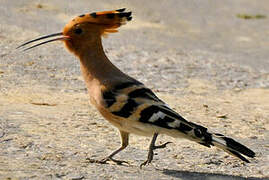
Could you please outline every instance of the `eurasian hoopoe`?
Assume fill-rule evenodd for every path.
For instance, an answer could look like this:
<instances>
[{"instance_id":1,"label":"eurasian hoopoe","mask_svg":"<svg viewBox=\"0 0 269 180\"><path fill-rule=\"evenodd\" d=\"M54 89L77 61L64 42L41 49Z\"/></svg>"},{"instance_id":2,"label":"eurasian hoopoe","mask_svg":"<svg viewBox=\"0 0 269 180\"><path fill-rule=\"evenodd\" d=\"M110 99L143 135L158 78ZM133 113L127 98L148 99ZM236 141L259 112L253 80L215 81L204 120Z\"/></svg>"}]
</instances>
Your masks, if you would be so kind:
<instances>
[{"instance_id":1,"label":"eurasian hoopoe","mask_svg":"<svg viewBox=\"0 0 269 180\"><path fill-rule=\"evenodd\" d=\"M101 163L105 163L110 160L120 164L126 162L113 159L115 155L127 147L130 133L146 136L153 136L149 148L148 156L146 161L139 166L141 166L151 163L154 154L153 150L160 148L165 148L168 143L157 146L155 144L158 134L165 134L174 137L182 137L196 142L207 147L216 146L246 162L250 162L243 156L255 157L255 153L245 146L228 137L221 134L208 132L207 128L188 121L171 109L150 90L140 82L127 75L121 71L111 63L105 54L102 46L101 37L110 33L117 32L117 28L124 24L132 19L131 12L125 12L125 8L112 11L107 11L81 15L73 19L64 27L63 32L53 34L29 41L17 47L22 47L33 42L55 36L62 36L58 38L49 40L24 49L27 50L49 42L60 40L64 42L68 50L75 54L79 58L82 72L90 97L90 101L109 122L118 128L120 133L122 142L121 147L102 160L94 162Z\"/></svg>"}]
</instances>

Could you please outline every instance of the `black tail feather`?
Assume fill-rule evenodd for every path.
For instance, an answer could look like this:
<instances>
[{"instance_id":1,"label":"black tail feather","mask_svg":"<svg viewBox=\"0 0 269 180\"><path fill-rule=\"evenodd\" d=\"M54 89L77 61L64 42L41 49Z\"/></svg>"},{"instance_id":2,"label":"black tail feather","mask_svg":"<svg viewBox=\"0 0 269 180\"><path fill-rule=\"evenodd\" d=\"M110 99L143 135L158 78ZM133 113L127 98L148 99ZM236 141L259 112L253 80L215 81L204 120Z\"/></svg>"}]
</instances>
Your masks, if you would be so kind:
<instances>
[{"instance_id":1,"label":"black tail feather","mask_svg":"<svg viewBox=\"0 0 269 180\"><path fill-rule=\"evenodd\" d=\"M230 153L241 159L241 160L246 162L249 163L249 160L248 160L243 156L239 153L235 151L231 150L228 150Z\"/></svg>"},{"instance_id":2,"label":"black tail feather","mask_svg":"<svg viewBox=\"0 0 269 180\"><path fill-rule=\"evenodd\" d=\"M243 161L249 163L249 160L244 157L243 155L248 156L246 157L251 157L251 158L255 157L255 152L252 151L252 150L236 141L233 139L225 136L221 134L215 133L213 133L212 136L213 144L227 152L237 157Z\"/></svg>"},{"instance_id":3,"label":"black tail feather","mask_svg":"<svg viewBox=\"0 0 269 180\"><path fill-rule=\"evenodd\" d=\"M255 153L251 150L245 146L228 137L223 137L223 138L226 142L227 147L244 155L252 158L255 157ZM241 159L240 156L239 158Z\"/></svg>"}]
</instances>

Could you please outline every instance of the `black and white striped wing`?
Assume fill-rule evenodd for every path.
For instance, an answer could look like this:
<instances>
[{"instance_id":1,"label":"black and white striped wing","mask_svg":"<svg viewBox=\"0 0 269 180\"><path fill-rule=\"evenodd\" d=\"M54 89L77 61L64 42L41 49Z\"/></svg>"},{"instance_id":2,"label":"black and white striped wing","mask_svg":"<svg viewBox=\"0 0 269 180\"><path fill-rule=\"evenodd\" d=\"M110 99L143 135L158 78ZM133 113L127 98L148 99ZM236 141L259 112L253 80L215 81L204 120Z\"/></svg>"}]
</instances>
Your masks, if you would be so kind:
<instances>
[{"instance_id":1,"label":"black and white striped wing","mask_svg":"<svg viewBox=\"0 0 269 180\"><path fill-rule=\"evenodd\" d=\"M222 149L246 162L249 162L243 155L250 157L254 157L255 153L251 150L245 146L237 142L231 138L225 136L221 134L208 132L206 128L188 121L171 109L153 93L150 89L146 88L143 84L130 82L116 86L112 91L107 91L103 93L103 98L106 103L106 107L110 113L119 117L128 119L129 120L138 121L142 124L149 124L157 127L164 128L170 132L169 130L176 130L176 134L180 136L185 135L185 137L207 147L216 146Z\"/></svg>"},{"instance_id":2,"label":"black and white striped wing","mask_svg":"<svg viewBox=\"0 0 269 180\"><path fill-rule=\"evenodd\" d=\"M200 125L197 125L186 120L181 116L170 108L153 93L150 89L146 88L143 84L137 83L125 83L114 87L113 91L108 91L103 93L103 97L106 103L108 109L111 113L115 115L123 118L127 118L149 124L168 129L175 129L182 133L190 135L194 138L199 138L208 130Z\"/></svg>"}]
</instances>

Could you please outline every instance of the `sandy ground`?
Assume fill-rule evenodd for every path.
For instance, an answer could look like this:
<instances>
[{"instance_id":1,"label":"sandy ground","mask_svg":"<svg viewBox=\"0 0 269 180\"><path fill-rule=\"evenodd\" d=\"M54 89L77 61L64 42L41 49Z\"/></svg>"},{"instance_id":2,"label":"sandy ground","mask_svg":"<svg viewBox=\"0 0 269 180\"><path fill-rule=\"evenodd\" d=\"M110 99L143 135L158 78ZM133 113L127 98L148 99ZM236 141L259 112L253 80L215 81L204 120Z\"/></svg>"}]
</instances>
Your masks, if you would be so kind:
<instances>
[{"instance_id":1,"label":"sandy ground","mask_svg":"<svg viewBox=\"0 0 269 180\"><path fill-rule=\"evenodd\" d=\"M198 180L225 179L269 179L269 73L268 18L247 20L238 18L237 13L264 14L269 16L269 4L266 0L255 3L250 0L217 2L205 1L156 1L152 2L132 1L81 1L75 4L70 1L16 1L2 0L0 8L0 179L184 179ZM112 163L103 165L88 163L87 158L100 159L118 147L120 143L117 130L104 120L89 103L84 83L79 71L79 62L71 55L65 51L61 43L49 44L23 54L13 49L22 42L44 34L59 32L72 17L83 13L101 10L112 9L126 7L134 11L134 21L121 28L120 32L104 40L104 45L109 58L125 72L145 83L173 108L189 120L207 126L212 131L228 135L248 146L257 153L257 157L247 164L215 148L209 149L188 141L164 136L159 137L159 142L173 141L166 149L156 151L153 163L141 170L138 165L145 160L150 139L133 135L128 148L116 157L128 161L132 165L120 166Z\"/></svg>"}]
</instances>

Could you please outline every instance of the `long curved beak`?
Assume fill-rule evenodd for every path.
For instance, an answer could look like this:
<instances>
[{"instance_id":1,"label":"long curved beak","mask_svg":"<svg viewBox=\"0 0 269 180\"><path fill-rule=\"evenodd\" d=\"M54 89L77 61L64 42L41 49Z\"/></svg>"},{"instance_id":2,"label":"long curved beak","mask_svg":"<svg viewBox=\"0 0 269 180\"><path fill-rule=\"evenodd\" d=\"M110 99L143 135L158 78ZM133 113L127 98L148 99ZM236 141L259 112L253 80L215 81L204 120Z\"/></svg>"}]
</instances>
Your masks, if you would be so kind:
<instances>
[{"instance_id":1,"label":"long curved beak","mask_svg":"<svg viewBox=\"0 0 269 180\"><path fill-rule=\"evenodd\" d=\"M18 49L34 42L45 39L52 37L59 36L63 36L58 38L48 40L34 45L27 48L23 49L23 51L27 51L28 50L39 46L50 42L62 40L68 40L69 38L68 36L64 36L62 32L58 33L56 33L40 37L36 39L28 41L18 46L16 49Z\"/></svg>"}]
</instances>

